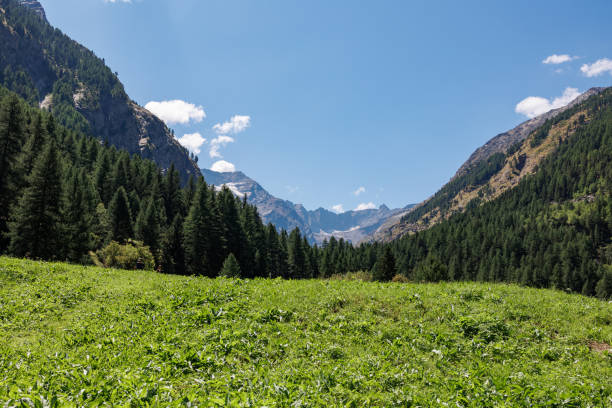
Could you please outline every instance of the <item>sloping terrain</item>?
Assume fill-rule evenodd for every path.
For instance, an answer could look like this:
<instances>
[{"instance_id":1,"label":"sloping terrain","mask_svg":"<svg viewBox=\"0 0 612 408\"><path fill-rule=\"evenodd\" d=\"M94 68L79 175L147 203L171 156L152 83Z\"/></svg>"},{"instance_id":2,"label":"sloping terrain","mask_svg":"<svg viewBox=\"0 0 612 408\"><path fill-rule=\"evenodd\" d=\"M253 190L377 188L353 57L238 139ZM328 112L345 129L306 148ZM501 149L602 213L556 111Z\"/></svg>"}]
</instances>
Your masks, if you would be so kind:
<instances>
[{"instance_id":1,"label":"sloping terrain","mask_svg":"<svg viewBox=\"0 0 612 408\"><path fill-rule=\"evenodd\" d=\"M22 5L16 0L0 0L0 84L17 93L32 104L51 110L60 123L67 127L93 136L106 143L153 160L163 168L169 168L173 162L185 181L189 175L199 176L199 169L162 121L130 99L116 75L95 54L52 27L43 17L45 12L37 1L27 1Z\"/></svg>"},{"instance_id":2,"label":"sloping terrain","mask_svg":"<svg viewBox=\"0 0 612 408\"><path fill-rule=\"evenodd\" d=\"M313 211L307 210L301 205L277 198L268 193L261 185L241 172L232 172L220 173L205 169L201 169L207 183L215 185L219 187L225 185L236 195L240 197L247 195L248 202L257 206L259 212L265 222L274 224L277 228L289 231L297 227L310 241L320 244L332 237L341 238L349 242L357 243L367 238L389 218L406 211L410 206L403 209L390 209L384 205L378 208L360 211L349 211L339 214L320 208Z\"/></svg>"},{"instance_id":3,"label":"sloping terrain","mask_svg":"<svg viewBox=\"0 0 612 408\"><path fill-rule=\"evenodd\" d=\"M403 273L414 280L464 280L516 282L537 287L552 287L608 298L612 293L612 89L608 88L544 124L524 141L508 150L506 154L496 154L483 163L476 172L457 178L431 200L440 204L438 208L424 206L416 208L404 218L404 225L411 225L410 217L415 217L415 225L428 228L416 234L408 234L392 243ZM451 201L441 201L449 196Z\"/></svg>"},{"instance_id":4,"label":"sloping terrain","mask_svg":"<svg viewBox=\"0 0 612 408\"><path fill-rule=\"evenodd\" d=\"M384 242L390 242L406 234L421 231L457 213L463 212L469 205L489 201L498 197L504 192L516 186L522 178L537 171L539 163L551 153L581 125L588 121L587 113L579 108L585 101L604 92L606 88L593 88L581 95L565 107L551 111L521 124L514 129L495 137L473 153L466 163L462 165L453 178L432 197L401 216L382 225L374 234L373 239ZM538 144L532 144L533 138L538 138ZM573 112L570 116L564 115L568 112Z\"/></svg>"},{"instance_id":5,"label":"sloping terrain","mask_svg":"<svg viewBox=\"0 0 612 408\"><path fill-rule=\"evenodd\" d=\"M8 406L196 406L209 407L226 406L424 406L603 407L612 405L612 370L610 348L612 341L612 303L556 291L522 288L513 285L462 283L421 285L334 281L232 280L169 276L151 272L110 270L0 258L0 400Z\"/></svg>"}]
</instances>

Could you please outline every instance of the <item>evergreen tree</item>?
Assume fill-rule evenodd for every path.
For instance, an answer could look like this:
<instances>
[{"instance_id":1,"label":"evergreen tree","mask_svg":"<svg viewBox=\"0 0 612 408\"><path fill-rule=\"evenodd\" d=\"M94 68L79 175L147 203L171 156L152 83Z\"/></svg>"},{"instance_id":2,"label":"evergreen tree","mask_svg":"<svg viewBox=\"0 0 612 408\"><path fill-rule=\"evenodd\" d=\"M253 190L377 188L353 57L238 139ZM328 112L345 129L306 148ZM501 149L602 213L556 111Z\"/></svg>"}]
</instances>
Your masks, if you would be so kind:
<instances>
[{"instance_id":1,"label":"evergreen tree","mask_svg":"<svg viewBox=\"0 0 612 408\"><path fill-rule=\"evenodd\" d=\"M222 268L220 272L220 276L231 278L238 278L241 276L241 272L240 267L236 258L231 252L224 262Z\"/></svg>"},{"instance_id":2,"label":"evergreen tree","mask_svg":"<svg viewBox=\"0 0 612 408\"><path fill-rule=\"evenodd\" d=\"M21 139L23 131L23 116L19 101L14 95L0 101L0 252L5 249L7 244L4 235L8 230L9 213L15 198L19 184L18 177L18 165L17 158L21 148Z\"/></svg>"},{"instance_id":3,"label":"evergreen tree","mask_svg":"<svg viewBox=\"0 0 612 408\"><path fill-rule=\"evenodd\" d=\"M608 269L603 270L603 275L597 284L595 291L597 296L602 299L607 299L612 298L612 270Z\"/></svg>"},{"instance_id":4,"label":"evergreen tree","mask_svg":"<svg viewBox=\"0 0 612 408\"><path fill-rule=\"evenodd\" d=\"M30 135L23 150L22 167L23 174L29 175L32 171L38 156L48 139L49 135L47 132L47 127L45 126L42 114L38 113L34 118L31 126Z\"/></svg>"},{"instance_id":5,"label":"evergreen tree","mask_svg":"<svg viewBox=\"0 0 612 408\"><path fill-rule=\"evenodd\" d=\"M209 202L208 197L209 192L208 187L204 181L201 181L195 195L188 215L183 225L184 237L185 262L187 273L191 275L202 275L213 276L218 271L211 271L207 264L209 240L215 238L210 236L210 225L209 227L210 212L208 206Z\"/></svg>"},{"instance_id":6,"label":"evergreen tree","mask_svg":"<svg viewBox=\"0 0 612 408\"><path fill-rule=\"evenodd\" d=\"M373 277L375 280L384 282L389 281L395 276L397 272L396 261L391 249L388 245L384 248L382 257L378 261L375 266Z\"/></svg>"},{"instance_id":7,"label":"evergreen tree","mask_svg":"<svg viewBox=\"0 0 612 408\"><path fill-rule=\"evenodd\" d=\"M185 258L183 244L183 220L181 215L177 214L167 230L163 240L162 255L162 272L172 274L178 274L182 275L186 273L185 262Z\"/></svg>"},{"instance_id":8,"label":"evergreen tree","mask_svg":"<svg viewBox=\"0 0 612 408\"><path fill-rule=\"evenodd\" d=\"M109 211L111 224L111 236L113 240L122 243L133 237L132 217L127 194L123 187L119 187L119 188L114 195L109 207Z\"/></svg>"},{"instance_id":9,"label":"evergreen tree","mask_svg":"<svg viewBox=\"0 0 612 408\"><path fill-rule=\"evenodd\" d=\"M175 168L174 164L172 164L164 178L163 183L163 196L165 207L166 219L170 221L174 219L178 214L184 214L185 210L184 209L185 205L184 200L183 193L181 189L180 178L179 172Z\"/></svg>"},{"instance_id":10,"label":"evergreen tree","mask_svg":"<svg viewBox=\"0 0 612 408\"><path fill-rule=\"evenodd\" d=\"M135 229L136 238L150 248L151 251L154 256L159 262L161 243L161 229L159 211L155 201L150 196L143 204L140 212L137 218Z\"/></svg>"},{"instance_id":11,"label":"evergreen tree","mask_svg":"<svg viewBox=\"0 0 612 408\"><path fill-rule=\"evenodd\" d=\"M306 258L303 246L303 243L299 229L295 228L289 235L288 244L288 250L290 273L291 278L296 279L302 279L307 277L306 268Z\"/></svg>"},{"instance_id":12,"label":"evergreen tree","mask_svg":"<svg viewBox=\"0 0 612 408\"><path fill-rule=\"evenodd\" d=\"M108 206L113 196L112 190L111 167L111 159L109 150L105 149L99 152L96 161L94 173L94 179L96 188L100 198L105 206Z\"/></svg>"},{"instance_id":13,"label":"evergreen tree","mask_svg":"<svg viewBox=\"0 0 612 408\"><path fill-rule=\"evenodd\" d=\"M60 245L60 205L62 193L60 167L56 143L51 140L45 147L39 158L36 162L32 173L28 179L29 186L25 191L19 203L14 220L10 225L10 244L9 251L16 256L27 256L39 259L56 259Z\"/></svg>"},{"instance_id":14,"label":"evergreen tree","mask_svg":"<svg viewBox=\"0 0 612 408\"><path fill-rule=\"evenodd\" d=\"M94 216L88 191L91 188L89 179L83 170L79 172L75 169L73 169L67 185L65 189L63 210L62 215L64 254L69 261L76 262L82 262L89 250L93 248L92 235L92 228Z\"/></svg>"}]
</instances>

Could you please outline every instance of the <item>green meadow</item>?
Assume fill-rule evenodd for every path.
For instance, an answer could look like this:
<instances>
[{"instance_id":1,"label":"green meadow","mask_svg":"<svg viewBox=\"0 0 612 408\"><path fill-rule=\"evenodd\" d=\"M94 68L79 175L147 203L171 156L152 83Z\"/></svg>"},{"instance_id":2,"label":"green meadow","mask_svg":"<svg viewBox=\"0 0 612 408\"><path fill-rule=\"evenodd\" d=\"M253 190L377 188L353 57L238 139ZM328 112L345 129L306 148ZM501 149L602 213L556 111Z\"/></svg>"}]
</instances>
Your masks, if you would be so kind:
<instances>
[{"instance_id":1,"label":"green meadow","mask_svg":"<svg viewBox=\"0 0 612 408\"><path fill-rule=\"evenodd\" d=\"M244 280L170 276L152 272L116 270L32 261L1 257L0 268L0 406L49 407L75 406L153 407L172 406L199 407L394 407L612 407L612 303L593 298L503 284L461 283L421 284L364 282L357 280Z\"/></svg>"}]
</instances>

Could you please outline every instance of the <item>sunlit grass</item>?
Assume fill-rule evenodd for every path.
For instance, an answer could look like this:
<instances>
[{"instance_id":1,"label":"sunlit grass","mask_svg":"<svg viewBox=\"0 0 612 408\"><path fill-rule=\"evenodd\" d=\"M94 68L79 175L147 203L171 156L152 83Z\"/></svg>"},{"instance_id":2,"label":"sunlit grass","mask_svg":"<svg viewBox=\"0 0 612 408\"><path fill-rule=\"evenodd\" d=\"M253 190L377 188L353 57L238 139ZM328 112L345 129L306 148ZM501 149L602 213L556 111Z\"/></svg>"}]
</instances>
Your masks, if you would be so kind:
<instances>
[{"instance_id":1,"label":"sunlit grass","mask_svg":"<svg viewBox=\"0 0 612 408\"><path fill-rule=\"evenodd\" d=\"M288 281L260 280L247 281L166 276L150 272L123 271L0 258L0 400L14 406L20 401L79 406L111 405L118 406L401 406L587 406L612 407L612 353L591 350L589 344L612 345L612 303L556 291L522 288L517 286L462 283L424 285L333 280Z\"/></svg>"}]
</instances>

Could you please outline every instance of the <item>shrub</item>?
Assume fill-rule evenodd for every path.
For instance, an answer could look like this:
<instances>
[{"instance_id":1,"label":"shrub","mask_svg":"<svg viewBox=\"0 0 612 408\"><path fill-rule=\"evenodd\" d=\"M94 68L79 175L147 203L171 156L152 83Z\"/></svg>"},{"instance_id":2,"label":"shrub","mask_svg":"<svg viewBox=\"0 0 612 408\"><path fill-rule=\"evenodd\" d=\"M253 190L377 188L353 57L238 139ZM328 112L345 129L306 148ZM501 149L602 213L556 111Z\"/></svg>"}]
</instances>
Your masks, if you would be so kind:
<instances>
[{"instance_id":1,"label":"shrub","mask_svg":"<svg viewBox=\"0 0 612 408\"><path fill-rule=\"evenodd\" d=\"M409 283L410 281L407 277L401 274L397 274L392 278L392 282L397 283Z\"/></svg>"},{"instance_id":2,"label":"shrub","mask_svg":"<svg viewBox=\"0 0 612 408\"><path fill-rule=\"evenodd\" d=\"M129 240L124 246L114 241L96 253L91 254L93 262L108 268L129 269L136 269L140 259L145 270L153 270L155 265L155 260L148 246L144 246L143 242Z\"/></svg>"}]
</instances>

